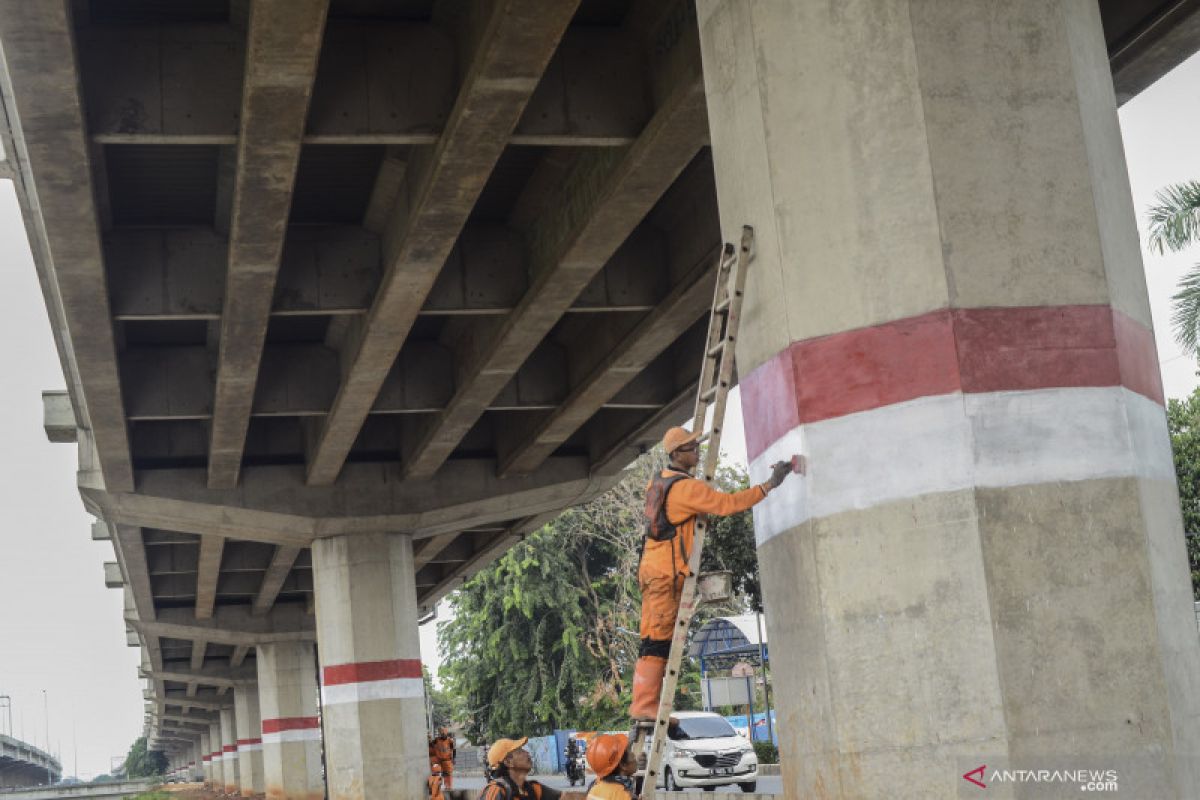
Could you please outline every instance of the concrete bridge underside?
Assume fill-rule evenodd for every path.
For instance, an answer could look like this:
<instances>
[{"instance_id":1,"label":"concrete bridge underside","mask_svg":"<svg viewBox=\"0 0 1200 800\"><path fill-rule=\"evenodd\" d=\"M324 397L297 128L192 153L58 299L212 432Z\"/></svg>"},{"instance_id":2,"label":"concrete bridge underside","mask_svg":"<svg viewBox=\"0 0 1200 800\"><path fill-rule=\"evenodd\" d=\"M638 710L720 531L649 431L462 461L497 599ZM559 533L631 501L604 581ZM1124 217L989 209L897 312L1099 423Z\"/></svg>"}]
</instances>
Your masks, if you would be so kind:
<instances>
[{"instance_id":1,"label":"concrete bridge underside","mask_svg":"<svg viewBox=\"0 0 1200 800\"><path fill-rule=\"evenodd\" d=\"M0 0L5 171L16 183L67 382L67 393L46 395L46 431L53 441L78 442L80 495L117 554L104 579L125 592L129 644L141 647L150 733L180 775L202 773L212 783L303 798L319 778L312 642L319 646L329 780L335 796L392 796L371 782L388 769L408 769L417 787L422 757L416 619L463 580L559 511L604 492L633 457L688 414L716 250L744 221L765 226L742 202L742 181L766 198L775 188L710 146L710 123L741 143L741 111L712 93L748 68L723 51L724 22L714 22L702 49L698 11L688 2L635 3L630 0L76 0L40 3ZM1200 39L1200 2L1101 2L1102 51L1092 72L1124 102L1195 51ZM751 285L743 370L760 367L787 343L808 338L772 316L766 283ZM389 755L363 749L368 732L389 743ZM837 136L803 145L820 159ZM1040 32L1047 23L1031 11L1018 22ZM875 162L884 175L895 152L884 147ZM401 730L371 709L381 700Z\"/></svg>"},{"instance_id":2,"label":"concrete bridge underside","mask_svg":"<svg viewBox=\"0 0 1200 800\"><path fill-rule=\"evenodd\" d=\"M37 747L9 736L0 734L0 789L41 785L54 782L61 778L61 766L58 760Z\"/></svg>"}]
</instances>

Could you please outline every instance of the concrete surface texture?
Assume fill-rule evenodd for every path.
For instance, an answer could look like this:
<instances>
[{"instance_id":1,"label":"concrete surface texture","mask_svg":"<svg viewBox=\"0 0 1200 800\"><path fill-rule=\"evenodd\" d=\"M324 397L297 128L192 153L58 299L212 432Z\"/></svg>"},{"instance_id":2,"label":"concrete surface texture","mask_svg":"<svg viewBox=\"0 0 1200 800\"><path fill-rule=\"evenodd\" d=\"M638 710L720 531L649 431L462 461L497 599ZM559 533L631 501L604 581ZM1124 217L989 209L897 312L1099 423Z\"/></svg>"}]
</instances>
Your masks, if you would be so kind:
<instances>
[{"instance_id":1,"label":"concrete surface texture","mask_svg":"<svg viewBox=\"0 0 1200 800\"><path fill-rule=\"evenodd\" d=\"M57 759L36 746L7 735L0 734L0 789L38 785L58 780L62 774L61 764Z\"/></svg>"},{"instance_id":2,"label":"concrete surface texture","mask_svg":"<svg viewBox=\"0 0 1200 800\"><path fill-rule=\"evenodd\" d=\"M785 783L852 797L901 759L909 772L945 767L971 741L1005 754L1070 750L1072 731L1097 730L1096 745L1164 754L1156 788L1177 793L1186 770L1165 754L1193 753L1195 644L1177 631L1186 595L1156 366L1114 107L1200 46L1200 4L1123 0L978 4L857 2L832 13L813 4L608 0L208 0L0 3L0 174L15 181L68 388L44 395L48 439L78 445L80 495L115 554L102 576L123 594L127 643L140 649L149 741L211 787L289 798L319 797L322 753L337 797L392 797L413 791L420 751L416 622L447 592L563 509L596 496L690 407L717 249L747 222L759 232L739 356L756 478L773 453L807 449L814 473L760 507L758 523L773 636L799 664L780 710L794 732L789 763L820 754ZM1073 688L1028 677L1076 667L1081 652L1092 655ZM1043 551L1079 564L1067 574L1033 563ZM1105 713L1081 693L1124 698ZM315 699L324 692L324 750Z\"/></svg>"},{"instance_id":3,"label":"concrete surface texture","mask_svg":"<svg viewBox=\"0 0 1200 800\"><path fill-rule=\"evenodd\" d=\"M1116 769L1129 796L1192 797L1200 780L1200 659L1163 400L1101 21L1094 2L1006 2L981 15L973 4L867 3L843 7L836 16L815 5L700 1L698 11L724 238L751 223L758 243L738 352L753 480L765 479L771 463L797 450L810 457L810 478L789 483L754 511L770 631L781 705L781 756L785 793L798 797L957 797L966 771L980 764L1043 767L1058 763ZM1029 787L998 786L1023 797Z\"/></svg>"}]
</instances>

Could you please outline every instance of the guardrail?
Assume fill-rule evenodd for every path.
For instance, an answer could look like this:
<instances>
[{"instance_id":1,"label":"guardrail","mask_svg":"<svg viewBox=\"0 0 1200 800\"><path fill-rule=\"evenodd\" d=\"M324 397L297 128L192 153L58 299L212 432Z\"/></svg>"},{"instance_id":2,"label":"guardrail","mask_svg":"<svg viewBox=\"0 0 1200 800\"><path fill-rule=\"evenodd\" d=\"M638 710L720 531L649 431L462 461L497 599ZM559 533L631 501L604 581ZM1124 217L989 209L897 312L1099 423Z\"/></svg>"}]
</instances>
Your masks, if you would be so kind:
<instances>
[{"instance_id":1,"label":"guardrail","mask_svg":"<svg viewBox=\"0 0 1200 800\"><path fill-rule=\"evenodd\" d=\"M72 800L76 798L93 798L97 800L113 800L135 796L151 789L158 784L158 779L140 779L142 780L87 784L57 785L8 789L0 789L0 799L5 800Z\"/></svg>"}]
</instances>

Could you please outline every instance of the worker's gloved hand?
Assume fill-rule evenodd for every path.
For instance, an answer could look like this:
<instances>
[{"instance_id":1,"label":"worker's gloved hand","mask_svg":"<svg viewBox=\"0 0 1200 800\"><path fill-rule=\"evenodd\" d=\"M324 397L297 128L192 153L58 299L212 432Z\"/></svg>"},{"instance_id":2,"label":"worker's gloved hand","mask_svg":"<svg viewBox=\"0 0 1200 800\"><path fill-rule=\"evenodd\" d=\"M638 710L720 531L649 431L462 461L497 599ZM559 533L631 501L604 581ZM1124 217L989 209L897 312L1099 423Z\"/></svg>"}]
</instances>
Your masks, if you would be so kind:
<instances>
[{"instance_id":1,"label":"worker's gloved hand","mask_svg":"<svg viewBox=\"0 0 1200 800\"><path fill-rule=\"evenodd\" d=\"M773 465L771 477L766 482L770 490L772 490L778 487L788 475L793 472L791 461L782 461Z\"/></svg>"}]
</instances>

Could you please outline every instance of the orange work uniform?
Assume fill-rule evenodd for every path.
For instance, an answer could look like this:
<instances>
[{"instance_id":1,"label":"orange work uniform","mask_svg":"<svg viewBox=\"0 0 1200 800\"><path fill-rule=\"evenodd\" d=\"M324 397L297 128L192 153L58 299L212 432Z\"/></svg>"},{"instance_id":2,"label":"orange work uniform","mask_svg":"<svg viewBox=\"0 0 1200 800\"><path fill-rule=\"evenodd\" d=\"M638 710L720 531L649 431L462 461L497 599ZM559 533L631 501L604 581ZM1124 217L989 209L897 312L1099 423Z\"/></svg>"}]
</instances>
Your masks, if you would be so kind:
<instances>
[{"instance_id":1,"label":"orange work uniform","mask_svg":"<svg viewBox=\"0 0 1200 800\"><path fill-rule=\"evenodd\" d=\"M751 508L767 496L765 485L754 486L734 493L726 493L713 489L701 480L688 476L676 481L668 491L665 504L666 517L676 530L674 538L663 540L646 539L639 570L639 584L642 596L640 630L641 648L634 676L631 718L650 719L656 713L663 674L678 613L683 581L690 572L688 562L694 542L696 516L701 513L716 516L728 516ZM667 468L660 476L667 479L687 474Z\"/></svg>"},{"instance_id":2,"label":"orange work uniform","mask_svg":"<svg viewBox=\"0 0 1200 800\"><path fill-rule=\"evenodd\" d=\"M453 781L454 759L456 754L453 740L448 736L438 736L429 743L429 755L432 763L440 766L445 786L448 789L453 787Z\"/></svg>"},{"instance_id":3,"label":"orange work uniform","mask_svg":"<svg viewBox=\"0 0 1200 800\"><path fill-rule=\"evenodd\" d=\"M634 800L635 796L631 782L626 779L609 777L596 780L588 790L586 800Z\"/></svg>"},{"instance_id":4,"label":"orange work uniform","mask_svg":"<svg viewBox=\"0 0 1200 800\"><path fill-rule=\"evenodd\" d=\"M442 778L440 774L433 774L427 779L429 791L430 800L445 800Z\"/></svg>"}]
</instances>

